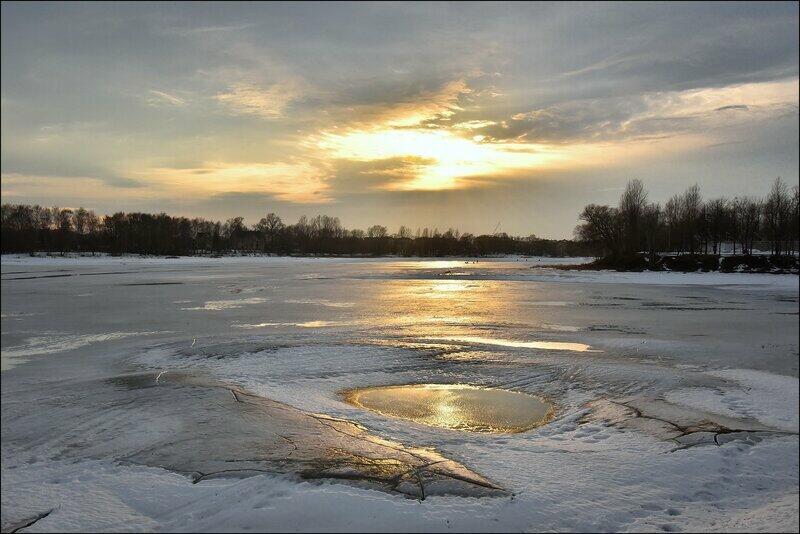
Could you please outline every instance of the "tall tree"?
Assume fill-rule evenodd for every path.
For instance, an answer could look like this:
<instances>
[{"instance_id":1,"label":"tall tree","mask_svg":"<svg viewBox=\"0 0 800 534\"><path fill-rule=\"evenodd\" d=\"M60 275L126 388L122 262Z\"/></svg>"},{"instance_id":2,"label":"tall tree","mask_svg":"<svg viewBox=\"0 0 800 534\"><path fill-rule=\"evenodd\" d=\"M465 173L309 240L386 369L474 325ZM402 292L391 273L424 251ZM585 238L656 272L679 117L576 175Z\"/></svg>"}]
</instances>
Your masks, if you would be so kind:
<instances>
[{"instance_id":1,"label":"tall tree","mask_svg":"<svg viewBox=\"0 0 800 534\"><path fill-rule=\"evenodd\" d=\"M600 243L607 255L616 256L620 253L620 243L621 229L620 218L617 209L604 205L589 204L585 207L579 217L582 222L576 229L576 235L580 240L589 242Z\"/></svg>"},{"instance_id":2,"label":"tall tree","mask_svg":"<svg viewBox=\"0 0 800 534\"><path fill-rule=\"evenodd\" d=\"M647 204L648 196L641 181L636 178L628 182L619 202L618 212L621 219L625 251L628 253L635 253L639 251L642 244L641 239L641 220Z\"/></svg>"}]
</instances>

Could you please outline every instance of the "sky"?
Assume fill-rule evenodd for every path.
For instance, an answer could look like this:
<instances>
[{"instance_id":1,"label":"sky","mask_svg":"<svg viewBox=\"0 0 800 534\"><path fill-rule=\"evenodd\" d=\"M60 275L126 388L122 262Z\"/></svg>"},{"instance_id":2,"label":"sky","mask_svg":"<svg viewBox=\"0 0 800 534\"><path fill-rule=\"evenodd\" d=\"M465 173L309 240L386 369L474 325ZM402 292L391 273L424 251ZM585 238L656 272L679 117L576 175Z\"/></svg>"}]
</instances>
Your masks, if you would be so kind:
<instances>
[{"instance_id":1,"label":"sky","mask_svg":"<svg viewBox=\"0 0 800 534\"><path fill-rule=\"evenodd\" d=\"M291 224L302 215L336 215L347 228L384 224L393 232L400 225L489 233L496 228L510 234L570 238L582 206L589 203L616 203L628 179L640 178L657 203L697 182L705 197L764 194L778 175L791 186L798 183L798 3L314 3L2 3L1 201L90 208L99 213L142 211L222 219L241 214L250 225L271 210Z\"/></svg>"}]
</instances>

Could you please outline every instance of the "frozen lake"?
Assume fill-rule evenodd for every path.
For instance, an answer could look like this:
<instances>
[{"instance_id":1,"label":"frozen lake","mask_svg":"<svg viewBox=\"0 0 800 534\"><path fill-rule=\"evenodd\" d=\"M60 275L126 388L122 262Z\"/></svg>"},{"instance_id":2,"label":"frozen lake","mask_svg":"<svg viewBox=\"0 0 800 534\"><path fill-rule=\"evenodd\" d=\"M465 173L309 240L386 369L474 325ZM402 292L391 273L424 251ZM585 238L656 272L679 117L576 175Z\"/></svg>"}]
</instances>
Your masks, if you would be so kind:
<instances>
[{"instance_id":1,"label":"frozen lake","mask_svg":"<svg viewBox=\"0 0 800 534\"><path fill-rule=\"evenodd\" d=\"M661 531L798 529L798 276L712 273L622 273L558 270L547 267L567 259L441 260L270 258L35 258L2 257L2 530L36 521L25 531L50 530L530 530ZM408 384L456 384L526 393L553 404L545 425L521 432L469 432L469 425L423 424L426 411L415 421L349 403L346 393L355 389Z\"/></svg>"}]
</instances>

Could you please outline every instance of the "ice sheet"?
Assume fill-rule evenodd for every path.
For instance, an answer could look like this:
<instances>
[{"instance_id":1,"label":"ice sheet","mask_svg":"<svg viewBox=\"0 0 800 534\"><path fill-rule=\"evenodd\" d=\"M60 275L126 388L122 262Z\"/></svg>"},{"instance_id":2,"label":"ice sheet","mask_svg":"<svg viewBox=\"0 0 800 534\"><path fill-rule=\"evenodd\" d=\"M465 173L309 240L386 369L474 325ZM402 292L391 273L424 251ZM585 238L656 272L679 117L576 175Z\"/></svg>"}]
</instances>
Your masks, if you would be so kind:
<instances>
[{"instance_id":1,"label":"ice sheet","mask_svg":"<svg viewBox=\"0 0 800 534\"><path fill-rule=\"evenodd\" d=\"M448 260L271 258L38 258L2 257L2 356L19 365L2 370L2 528L48 513L27 530L263 530L467 530L797 530L797 487L798 276L563 271L529 264L537 259ZM302 480L288 468L244 478L205 478L193 484L193 475L139 462L192 429L233 428L220 398L177 387L182 397L163 397L165 389L132 379L173 373L228 384L303 412L352 421L380 439L433 450L508 490L505 496L434 495L420 501L365 480ZM552 422L532 431L508 435L474 434L392 418L347 404L342 393L349 388L416 383L470 384L535 394L553 402L556 409ZM595 352L553 351L532 341L590 346ZM171 459L206 464L225 461L225 456L182 457L171 448ZM216 433L220 451L242 439L235 433ZM248 414L237 426L248 433ZM560 264L558 258L535 263Z\"/></svg>"}]
</instances>

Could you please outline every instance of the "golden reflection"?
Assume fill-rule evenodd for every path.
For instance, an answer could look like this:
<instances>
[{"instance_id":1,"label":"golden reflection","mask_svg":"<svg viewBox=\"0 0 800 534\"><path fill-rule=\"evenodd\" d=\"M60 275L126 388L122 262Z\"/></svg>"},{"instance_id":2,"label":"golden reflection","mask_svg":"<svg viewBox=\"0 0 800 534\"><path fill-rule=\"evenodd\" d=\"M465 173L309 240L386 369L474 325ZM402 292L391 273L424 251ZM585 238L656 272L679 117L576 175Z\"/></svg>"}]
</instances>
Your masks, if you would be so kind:
<instances>
[{"instance_id":1,"label":"golden reflection","mask_svg":"<svg viewBox=\"0 0 800 534\"><path fill-rule=\"evenodd\" d=\"M508 308L507 304L493 297L498 295L500 286L493 281L473 280L407 280L387 282L379 296L383 317L369 319L378 323L397 329L397 333L405 337L421 337L437 335L468 335L475 334L475 325L484 324L494 318L500 318Z\"/></svg>"},{"instance_id":2,"label":"golden reflection","mask_svg":"<svg viewBox=\"0 0 800 534\"><path fill-rule=\"evenodd\" d=\"M496 283L491 282L468 280L404 280L395 282L390 282L386 285L380 299L386 314L385 323L397 325L403 329L403 333L415 335L442 335L446 333L471 333L471 325L485 317L501 312L501 303L490 298L490 290Z\"/></svg>"},{"instance_id":3,"label":"golden reflection","mask_svg":"<svg viewBox=\"0 0 800 534\"><path fill-rule=\"evenodd\" d=\"M468 289L469 285L468 281L460 280L449 280L445 281L436 282L432 285L431 289L436 292L464 291Z\"/></svg>"},{"instance_id":4,"label":"golden reflection","mask_svg":"<svg viewBox=\"0 0 800 534\"><path fill-rule=\"evenodd\" d=\"M483 350L458 350L454 351L448 346L442 353L435 355L437 359L454 362L463 362L488 363L509 363L509 358L505 355L500 353Z\"/></svg>"},{"instance_id":5,"label":"golden reflection","mask_svg":"<svg viewBox=\"0 0 800 534\"><path fill-rule=\"evenodd\" d=\"M540 341L522 341L494 338L479 336L439 336L426 338L435 341L450 341L509 347L542 349L545 350L563 350L581 352L586 352L591 351L591 346L582 343L562 342Z\"/></svg>"},{"instance_id":6,"label":"golden reflection","mask_svg":"<svg viewBox=\"0 0 800 534\"><path fill-rule=\"evenodd\" d=\"M552 417L553 407L550 403L532 395L505 390L481 388L467 385L421 384L415 385L376 387L351 390L344 393L346 401L358 407L371 410L389 416L407 419L427 425L474 432L517 433L545 424Z\"/></svg>"},{"instance_id":7,"label":"golden reflection","mask_svg":"<svg viewBox=\"0 0 800 534\"><path fill-rule=\"evenodd\" d=\"M507 360L511 354L499 348L529 349L579 353L601 352L573 337L579 335L580 327L563 325L573 312L566 307L545 308L540 306L541 301L532 301L530 292L520 291L519 283L493 280L458 279L438 279L389 281L381 286L382 291L379 296L381 315L361 318L364 326L379 324L386 328L393 345L410 343L423 349L442 349L449 354L471 352L470 360L477 361L482 353L486 361Z\"/></svg>"},{"instance_id":8,"label":"golden reflection","mask_svg":"<svg viewBox=\"0 0 800 534\"><path fill-rule=\"evenodd\" d=\"M441 298L450 299L454 297L449 293L467 291L470 289L471 281L463 280L445 280L432 282L428 288L428 292L427 296L430 298Z\"/></svg>"}]
</instances>

